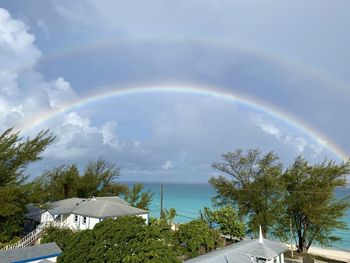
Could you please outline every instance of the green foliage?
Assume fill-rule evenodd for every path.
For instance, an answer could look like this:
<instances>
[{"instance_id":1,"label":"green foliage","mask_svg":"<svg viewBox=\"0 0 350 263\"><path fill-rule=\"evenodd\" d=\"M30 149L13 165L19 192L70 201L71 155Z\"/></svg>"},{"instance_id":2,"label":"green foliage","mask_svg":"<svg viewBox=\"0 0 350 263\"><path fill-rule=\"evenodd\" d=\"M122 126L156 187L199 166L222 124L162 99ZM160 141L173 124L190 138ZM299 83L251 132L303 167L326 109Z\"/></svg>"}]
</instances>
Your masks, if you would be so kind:
<instances>
[{"instance_id":1,"label":"green foliage","mask_svg":"<svg viewBox=\"0 0 350 263\"><path fill-rule=\"evenodd\" d=\"M45 232L41 240L41 244L45 243L56 242L57 245L63 250L64 250L66 242L68 241L70 237L72 237L75 232L70 229L66 228L58 228L51 226L47 228L46 227Z\"/></svg>"},{"instance_id":2,"label":"green foliage","mask_svg":"<svg viewBox=\"0 0 350 263\"><path fill-rule=\"evenodd\" d=\"M171 227L173 225L175 216L176 216L176 209L174 208L170 208L169 210L165 209L164 208L162 212L161 210L161 216L160 221L164 222L167 225Z\"/></svg>"},{"instance_id":3,"label":"green foliage","mask_svg":"<svg viewBox=\"0 0 350 263\"><path fill-rule=\"evenodd\" d=\"M239 218L235 210L230 206L225 206L220 209L212 211L207 207L205 207L201 217L203 221L207 223L209 227L214 228L215 225L217 225L221 233L225 235L229 235L232 239L234 237L239 238L243 238L245 235L245 229L244 224Z\"/></svg>"},{"instance_id":4,"label":"green foliage","mask_svg":"<svg viewBox=\"0 0 350 263\"><path fill-rule=\"evenodd\" d=\"M224 154L222 162L214 163L213 167L224 175L211 178L210 182L216 190L217 195L214 200L218 205L233 204L237 205L239 216L247 216L252 229L257 231L258 225L262 225L264 235L268 231L278 237L287 240L289 232L289 221L292 221L295 242L299 252L306 252L315 241L322 245L330 245L335 241L339 240L338 236L334 235L334 231L338 229L343 230L348 228L342 219L350 206L349 197L337 200L334 196L334 189L347 186L346 176L350 173L350 161L337 164L332 161L325 161L320 164L311 165L301 157L297 157L293 165L284 172L277 156L271 152L263 156L258 150L248 150L245 154L241 149L235 152ZM209 221L211 225L214 221L209 211L204 211L202 218Z\"/></svg>"},{"instance_id":5,"label":"green foliage","mask_svg":"<svg viewBox=\"0 0 350 263\"><path fill-rule=\"evenodd\" d=\"M43 201L55 201L73 197L89 198L93 196L109 196L118 195L123 192L126 191L127 187L114 182L119 176L120 170L113 165L102 159L100 159L94 162L89 162L83 174L81 174L75 164L68 166L62 166L46 172L41 176L35 180L33 184L36 186L37 192L42 198Z\"/></svg>"},{"instance_id":6,"label":"green foliage","mask_svg":"<svg viewBox=\"0 0 350 263\"><path fill-rule=\"evenodd\" d=\"M235 152L229 152L222 155L222 162L217 162L212 165L214 169L222 173L220 176L211 178L209 182L215 188L217 195L214 199L215 203L219 205L235 204L238 208L239 216L247 216L249 220L249 224L252 229L257 232L260 224L265 236L268 231L277 221L276 215L280 214L282 207L281 202L283 187L281 183L282 167L278 157L272 151L261 157L260 150L249 150L245 153L240 149Z\"/></svg>"},{"instance_id":7,"label":"green foliage","mask_svg":"<svg viewBox=\"0 0 350 263\"><path fill-rule=\"evenodd\" d=\"M175 253L171 244L166 242L162 237L159 227L146 225L141 217L125 216L115 220L111 219L107 219L96 225L94 229L82 231L75 234L67 241L65 249L58 259L59 263L69 262L73 263L77 262L153 262L157 263L168 262L180 262Z\"/></svg>"},{"instance_id":8,"label":"green foliage","mask_svg":"<svg viewBox=\"0 0 350 263\"><path fill-rule=\"evenodd\" d=\"M132 188L130 190L128 187L124 193L125 199L131 206L136 207L142 209L148 209L149 206L151 202L152 198L154 194L150 190L146 191L143 191L143 184L134 184Z\"/></svg>"},{"instance_id":9,"label":"green foliage","mask_svg":"<svg viewBox=\"0 0 350 263\"><path fill-rule=\"evenodd\" d=\"M31 139L27 138L25 140L19 137L19 133L13 133L13 129L8 129L0 135L0 242L8 242L20 233L22 224L24 220L23 215L26 210L25 205L33 201L32 189L30 184L26 183L27 175L26 177L25 170L28 165L41 159L40 155L54 139L54 136L47 131L43 131L37 134L35 138Z\"/></svg>"},{"instance_id":10,"label":"green foliage","mask_svg":"<svg viewBox=\"0 0 350 263\"><path fill-rule=\"evenodd\" d=\"M286 192L283 203L285 207L285 211L281 218L278 231L276 231L278 235L287 238L289 231L289 220L292 219L295 240L299 252L307 252L313 242L317 241L320 245L330 245L335 241L341 239L333 234L335 229L347 229L346 224L341 220L350 206L349 200L349 196L343 199L336 199L334 196L334 190L338 187L345 187L347 184L346 176L350 173L350 162L336 164L331 161L325 161L321 164L311 165L301 157L297 157L291 167L284 173L282 178L286 188Z\"/></svg>"},{"instance_id":11,"label":"green foliage","mask_svg":"<svg viewBox=\"0 0 350 263\"><path fill-rule=\"evenodd\" d=\"M81 177L80 187L78 190L78 197L81 197L104 196L108 193L108 195L119 195L123 187L111 187L114 186L113 181L117 179L120 175L120 169L113 164L109 163L102 159L100 159L95 162L90 162L85 169L84 173ZM114 193L113 188L115 191Z\"/></svg>"},{"instance_id":12,"label":"green foliage","mask_svg":"<svg viewBox=\"0 0 350 263\"><path fill-rule=\"evenodd\" d=\"M194 220L184 224L180 224L178 230L175 234L176 241L178 246L182 247L183 251L187 256L192 257L196 256L204 252L208 252L213 249L222 245L222 243L220 240L220 236L216 230L210 229L206 223L200 220Z\"/></svg>"},{"instance_id":13,"label":"green foliage","mask_svg":"<svg viewBox=\"0 0 350 263\"><path fill-rule=\"evenodd\" d=\"M77 192L80 184L80 180L79 171L76 165L72 165L70 166L62 166L58 168L54 168L53 170L45 172L41 177L37 178L34 182L41 190L45 201L53 201L60 200L77 196Z\"/></svg>"}]
</instances>

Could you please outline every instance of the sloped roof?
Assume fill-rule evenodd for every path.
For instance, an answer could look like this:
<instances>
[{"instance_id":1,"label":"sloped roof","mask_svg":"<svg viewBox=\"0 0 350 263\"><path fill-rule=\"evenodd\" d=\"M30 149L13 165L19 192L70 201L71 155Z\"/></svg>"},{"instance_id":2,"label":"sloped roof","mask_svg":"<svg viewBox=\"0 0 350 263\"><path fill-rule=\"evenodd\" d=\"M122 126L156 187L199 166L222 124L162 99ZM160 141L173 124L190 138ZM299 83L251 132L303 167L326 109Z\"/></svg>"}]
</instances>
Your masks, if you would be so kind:
<instances>
[{"instance_id":1,"label":"sloped roof","mask_svg":"<svg viewBox=\"0 0 350 263\"><path fill-rule=\"evenodd\" d=\"M51 243L41 244L39 245L22 248L12 249L8 250L0 251L0 263L6 263L27 262L44 259L52 257L56 257L60 255L62 251L61 250L57 245L57 244L53 242Z\"/></svg>"},{"instance_id":2,"label":"sloped roof","mask_svg":"<svg viewBox=\"0 0 350 263\"><path fill-rule=\"evenodd\" d=\"M26 204L27 213L25 213L25 217L28 219L35 221L40 222L41 218L41 212L42 212L40 208L35 206L31 204L27 205Z\"/></svg>"},{"instance_id":3,"label":"sloped roof","mask_svg":"<svg viewBox=\"0 0 350 263\"><path fill-rule=\"evenodd\" d=\"M256 240L249 240L240 242L236 244L231 245L224 248L213 251L206 254L186 261L186 263L194 263L198 262L205 263L251 263L251 256L264 258L271 259L277 256L287 250L285 246L278 242L273 241L265 239L263 239L263 244L259 243L259 240L255 239Z\"/></svg>"},{"instance_id":4,"label":"sloped roof","mask_svg":"<svg viewBox=\"0 0 350 263\"><path fill-rule=\"evenodd\" d=\"M53 215L68 214L75 214L92 217L101 218L115 217L127 215L132 215L143 214L148 213L148 211L132 207L126 201L116 196L111 197L99 197L87 199L77 198L71 198L50 203L48 211Z\"/></svg>"},{"instance_id":5,"label":"sloped roof","mask_svg":"<svg viewBox=\"0 0 350 263\"><path fill-rule=\"evenodd\" d=\"M92 199L82 202L77 206L76 206L72 212L76 214L101 218L114 217L128 215L132 215L143 214L147 213L147 211L129 206L129 205L122 204L107 200L101 200L97 199L95 200Z\"/></svg>"}]
</instances>

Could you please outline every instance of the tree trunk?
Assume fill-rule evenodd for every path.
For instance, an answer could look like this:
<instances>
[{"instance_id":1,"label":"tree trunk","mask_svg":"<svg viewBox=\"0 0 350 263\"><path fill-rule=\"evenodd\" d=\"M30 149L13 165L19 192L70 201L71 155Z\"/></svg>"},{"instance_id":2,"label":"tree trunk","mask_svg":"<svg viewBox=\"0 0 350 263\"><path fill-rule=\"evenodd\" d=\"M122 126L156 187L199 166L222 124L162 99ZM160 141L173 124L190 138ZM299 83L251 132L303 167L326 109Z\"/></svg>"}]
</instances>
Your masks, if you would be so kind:
<instances>
[{"instance_id":1,"label":"tree trunk","mask_svg":"<svg viewBox=\"0 0 350 263\"><path fill-rule=\"evenodd\" d=\"M298 252L301 253L307 253L307 248L304 236L302 233L301 229L298 229Z\"/></svg>"}]
</instances>

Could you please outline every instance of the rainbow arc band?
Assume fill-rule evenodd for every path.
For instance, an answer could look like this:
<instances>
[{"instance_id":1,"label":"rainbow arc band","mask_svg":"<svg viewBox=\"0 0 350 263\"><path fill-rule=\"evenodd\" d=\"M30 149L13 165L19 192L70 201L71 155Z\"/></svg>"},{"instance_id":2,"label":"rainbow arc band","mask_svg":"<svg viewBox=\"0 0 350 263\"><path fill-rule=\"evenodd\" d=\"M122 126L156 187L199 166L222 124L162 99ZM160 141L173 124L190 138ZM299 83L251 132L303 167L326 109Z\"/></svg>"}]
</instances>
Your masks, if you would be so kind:
<instances>
[{"instance_id":1,"label":"rainbow arc band","mask_svg":"<svg viewBox=\"0 0 350 263\"><path fill-rule=\"evenodd\" d=\"M341 160L346 161L349 159L349 154L329 138L300 119L271 105L253 98L248 97L241 94L236 94L230 91L220 89L219 87L201 85L190 83L156 83L152 84L144 84L122 87L116 87L100 89L98 92L68 103L62 106L58 109L54 109L35 116L27 120L15 128L18 130L24 132L28 131L49 120L59 115L84 106L88 104L111 98L140 94L163 93L176 93L204 95L213 97L241 104L252 108L259 112L267 114L293 127L299 131L307 135L321 143Z\"/></svg>"}]
</instances>

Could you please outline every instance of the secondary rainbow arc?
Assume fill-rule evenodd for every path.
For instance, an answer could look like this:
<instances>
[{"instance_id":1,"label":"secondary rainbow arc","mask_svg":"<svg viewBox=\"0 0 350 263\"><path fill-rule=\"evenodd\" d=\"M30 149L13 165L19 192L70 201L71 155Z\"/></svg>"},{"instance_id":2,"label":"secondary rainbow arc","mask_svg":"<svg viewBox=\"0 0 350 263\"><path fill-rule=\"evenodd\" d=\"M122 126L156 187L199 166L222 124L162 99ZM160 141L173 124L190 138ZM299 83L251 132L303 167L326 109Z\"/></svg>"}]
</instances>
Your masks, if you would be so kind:
<instances>
[{"instance_id":1,"label":"secondary rainbow arc","mask_svg":"<svg viewBox=\"0 0 350 263\"><path fill-rule=\"evenodd\" d=\"M345 161L349 159L348 153L340 147L329 138L308 124L292 115L265 102L245 96L241 94L236 94L232 92L224 91L218 87L184 83L160 83L155 84L147 84L131 86L109 88L68 103L62 106L58 109L54 109L50 111L45 112L34 117L17 126L17 129L25 132L36 127L41 124L59 115L70 111L91 103L110 98L145 93L180 93L199 94L213 96L218 98L240 103L250 107L258 111L263 112L288 124L319 142L323 142L324 146L327 148L340 159Z\"/></svg>"},{"instance_id":2,"label":"secondary rainbow arc","mask_svg":"<svg viewBox=\"0 0 350 263\"><path fill-rule=\"evenodd\" d=\"M70 47L57 52L50 53L45 55L42 60L45 62L54 61L62 57L75 55L93 50L109 48L115 45L123 44L144 43L170 43L208 45L218 48L223 49L237 50L258 57L272 61L278 64L286 66L292 69L298 70L323 83L332 88L336 88L347 93L350 91L346 85L340 81L330 77L327 73L321 70L301 63L291 59L278 53L271 53L252 47L243 46L238 44L206 38L196 37L198 38L183 38L179 37L171 38L157 38L135 37L128 38L123 38L109 39L92 43Z\"/></svg>"}]
</instances>

